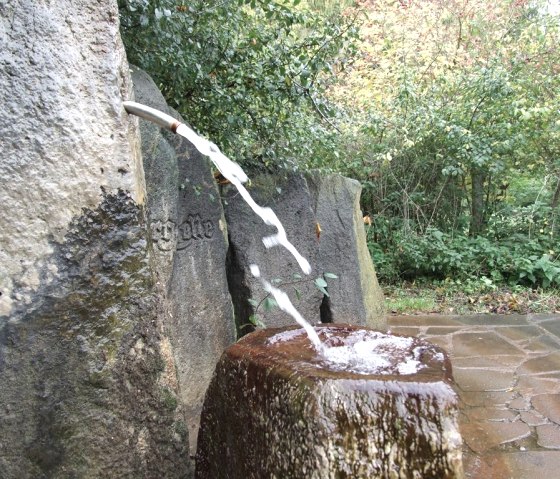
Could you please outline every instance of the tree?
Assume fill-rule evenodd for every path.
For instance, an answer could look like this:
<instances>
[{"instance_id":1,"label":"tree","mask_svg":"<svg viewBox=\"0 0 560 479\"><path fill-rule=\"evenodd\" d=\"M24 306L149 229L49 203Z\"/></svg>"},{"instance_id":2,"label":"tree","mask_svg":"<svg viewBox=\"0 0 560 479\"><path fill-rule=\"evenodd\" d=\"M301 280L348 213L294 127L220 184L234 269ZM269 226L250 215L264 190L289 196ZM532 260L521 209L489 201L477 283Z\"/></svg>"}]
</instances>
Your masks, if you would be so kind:
<instances>
[{"instance_id":1,"label":"tree","mask_svg":"<svg viewBox=\"0 0 560 479\"><path fill-rule=\"evenodd\" d=\"M331 127L325 121L328 113L321 99L322 85L336 65L340 66L351 53L352 40L356 32L356 17L343 17L336 14L329 18L311 12L297 1L245 0L197 0L186 2L171 0L121 0L119 4L123 37L130 60L150 73L158 84L167 100L201 133L209 136L232 158L246 164L292 167L303 158L313 155L312 145Z\"/></svg>"}]
</instances>

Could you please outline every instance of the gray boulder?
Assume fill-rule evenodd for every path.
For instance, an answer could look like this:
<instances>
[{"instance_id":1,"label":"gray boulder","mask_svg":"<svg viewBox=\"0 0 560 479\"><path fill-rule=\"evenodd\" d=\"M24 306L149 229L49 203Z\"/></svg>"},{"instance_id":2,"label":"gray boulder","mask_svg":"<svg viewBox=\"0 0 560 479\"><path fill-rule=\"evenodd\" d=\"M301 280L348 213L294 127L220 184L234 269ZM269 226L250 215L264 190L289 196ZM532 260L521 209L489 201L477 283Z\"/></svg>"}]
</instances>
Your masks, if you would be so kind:
<instances>
[{"instance_id":1,"label":"gray boulder","mask_svg":"<svg viewBox=\"0 0 560 479\"><path fill-rule=\"evenodd\" d=\"M254 214L231 186L224 187L222 191L230 241L230 251L228 259L228 275L235 308L237 325L243 335L251 330L247 325L254 313L265 325L275 327L294 324L293 319L278 309L266 310L264 301L267 295L258 279L253 278L249 270L249 264L256 264L260 267L263 277L276 284L287 293L297 309L310 323L327 322L342 322L369 326L381 329L385 329L385 315L383 297L367 247L359 201L361 189L358 182L338 175L324 176L315 173L286 175L260 175L253 178L249 190L259 205L272 207L285 227L288 238L311 264L312 274L306 278L291 254L279 246L267 250L262 243L262 237L274 233L275 229L266 225ZM318 277L327 281L327 296L313 284ZM338 276L332 279L329 274Z\"/></svg>"},{"instance_id":2,"label":"gray boulder","mask_svg":"<svg viewBox=\"0 0 560 479\"><path fill-rule=\"evenodd\" d=\"M250 332L249 317L255 313L255 306L250 304L249 299L261 304L256 313L267 326L294 325L294 320L285 313L277 309L266 310L264 302L267 294L263 289L259 280L253 277L248 269L251 264L257 264L261 271L261 276L287 292L296 307L305 318L314 323L320 321L320 310L323 294L313 285L313 281L304 275L295 259L287 250L280 246L266 249L262 242L262 238L276 232L275 228L266 225L249 207L232 186L227 186L222 189L230 242L230 249L228 259L228 275L236 312L236 321L241 334ZM316 221L305 179L298 174L285 177L265 175L251 177L250 193L259 205L272 207L286 230L288 238L313 267L312 275L317 276L317 264L318 240L316 236Z\"/></svg>"},{"instance_id":3,"label":"gray boulder","mask_svg":"<svg viewBox=\"0 0 560 479\"><path fill-rule=\"evenodd\" d=\"M223 210L209 160L201 155L184 139L177 135L163 133L152 123L141 121L140 126L147 191L147 210L154 252L153 263L161 288L165 292L168 317L166 323L175 355L181 401L185 409L192 447L195 448L200 413L204 396L217 362L225 348L236 339L232 304L229 293L226 275L227 233ZM170 114L183 121L177 113L169 109L156 85L145 72L134 68L132 75L136 100Z\"/></svg>"},{"instance_id":4,"label":"gray boulder","mask_svg":"<svg viewBox=\"0 0 560 479\"><path fill-rule=\"evenodd\" d=\"M154 283L144 206L145 192L136 121L127 116L121 103L132 94L128 68L119 35L118 8L114 1L15 2L0 2L0 29L3 33L0 54L0 103L3 109L0 125L0 397L0 474L3 478L186 477L190 474L187 428L177 395L178 388L169 333L164 326L164 307Z\"/></svg>"},{"instance_id":5,"label":"gray boulder","mask_svg":"<svg viewBox=\"0 0 560 479\"><path fill-rule=\"evenodd\" d=\"M306 176L313 204L313 210L322 229L321 240L318 245L318 270L337 272L339 279L332 282L329 292L328 304L331 322L360 324L379 329L386 328L385 317L384 299L367 246L362 213L360 207L361 186L358 181L338 175L322 175L316 172L310 172Z\"/></svg>"}]
</instances>

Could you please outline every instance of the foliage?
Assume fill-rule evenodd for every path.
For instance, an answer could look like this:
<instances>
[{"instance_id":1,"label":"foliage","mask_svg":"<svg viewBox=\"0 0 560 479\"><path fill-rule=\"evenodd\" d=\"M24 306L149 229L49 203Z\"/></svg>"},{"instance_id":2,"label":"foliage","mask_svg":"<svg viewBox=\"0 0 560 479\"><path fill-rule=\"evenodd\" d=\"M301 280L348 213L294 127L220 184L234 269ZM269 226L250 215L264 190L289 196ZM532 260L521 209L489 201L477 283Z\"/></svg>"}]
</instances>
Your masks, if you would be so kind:
<instances>
[{"instance_id":1,"label":"foliage","mask_svg":"<svg viewBox=\"0 0 560 479\"><path fill-rule=\"evenodd\" d=\"M392 286L385 286L385 297L388 311L399 314L424 314L429 313L454 314L499 313L499 314L518 313L522 314L560 312L560 289L550 288L546 290L517 286L513 287L505 286L490 285L481 280L449 280L436 282L427 282L417 281L413 283L406 282Z\"/></svg>"},{"instance_id":2,"label":"foliage","mask_svg":"<svg viewBox=\"0 0 560 479\"><path fill-rule=\"evenodd\" d=\"M560 285L558 246L560 239L560 21L547 13L544 0L455 1L335 0L241 0L237 1L119 0L122 31L129 58L153 76L170 103L203 134L210 136L228 155L246 165L270 168L319 168L326 172L336 171L359 180L363 185L362 208L374 221L368 231L368 243L381 281L397 283L403 279L427 278L436 281L460 281L463 288L476 284L493 288L504 284L551 288Z\"/></svg>"},{"instance_id":3,"label":"foliage","mask_svg":"<svg viewBox=\"0 0 560 479\"><path fill-rule=\"evenodd\" d=\"M120 0L122 34L130 61L150 73L168 101L201 133L209 136L230 157L245 164L293 168L301 158L314 154L312 145L327 136L329 111L321 96L323 83L331 76L334 68L341 69L347 57L352 55L352 42L357 30L357 16L342 16L333 10L330 18L311 11L297 0L212 0L196 0L189 2L173 0Z\"/></svg>"},{"instance_id":4,"label":"foliage","mask_svg":"<svg viewBox=\"0 0 560 479\"><path fill-rule=\"evenodd\" d=\"M559 246L553 242L542 232L532 238L519 232L515 235L489 238L484 236L470 237L466 235L445 233L432 227L421 235L413 233L404 235L400 229L395 230L390 243L383 241L373 241L374 224L368 232L370 250L380 279L387 282L396 283L404 279L425 278L437 280L481 281L490 287L496 284L525 285L546 288L550 286L560 287L560 251L552 249Z\"/></svg>"}]
</instances>

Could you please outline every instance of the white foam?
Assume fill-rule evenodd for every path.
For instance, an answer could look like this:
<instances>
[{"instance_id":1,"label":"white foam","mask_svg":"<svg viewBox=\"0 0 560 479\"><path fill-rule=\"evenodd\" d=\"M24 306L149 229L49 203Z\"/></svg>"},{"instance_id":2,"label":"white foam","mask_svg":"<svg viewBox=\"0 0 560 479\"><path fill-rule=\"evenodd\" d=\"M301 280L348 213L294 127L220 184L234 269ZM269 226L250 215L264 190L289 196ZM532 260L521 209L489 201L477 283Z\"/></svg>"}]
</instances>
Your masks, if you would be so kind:
<instances>
[{"instance_id":1,"label":"white foam","mask_svg":"<svg viewBox=\"0 0 560 479\"><path fill-rule=\"evenodd\" d=\"M386 375L390 374L409 375L415 374L421 369L426 367L420 360L425 347L421 346L411 350L414 340L413 338L401 337L368 330L359 330L350 332L346 337L342 337L336 330L331 331L326 328L317 328L324 340L321 355L325 366L332 370L365 374ZM303 333L303 328L279 333L269 338L268 344L275 344L292 340ZM439 359L436 353L435 358Z\"/></svg>"}]
</instances>

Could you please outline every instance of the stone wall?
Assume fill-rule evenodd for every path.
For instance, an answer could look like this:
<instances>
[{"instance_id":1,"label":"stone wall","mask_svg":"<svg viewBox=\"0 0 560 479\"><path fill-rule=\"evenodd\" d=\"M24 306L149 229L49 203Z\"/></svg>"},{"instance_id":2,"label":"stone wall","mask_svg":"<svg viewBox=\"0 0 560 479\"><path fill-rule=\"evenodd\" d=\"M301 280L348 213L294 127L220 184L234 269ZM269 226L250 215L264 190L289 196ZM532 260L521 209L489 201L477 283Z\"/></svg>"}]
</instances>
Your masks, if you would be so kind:
<instances>
[{"instance_id":1,"label":"stone wall","mask_svg":"<svg viewBox=\"0 0 560 479\"><path fill-rule=\"evenodd\" d=\"M3 478L76 477L187 477L190 473L187 427L178 392L172 348L163 320L165 304L154 280L144 207L144 188L136 119L130 119L121 105L131 94L131 82L120 37L116 1L14 2L0 2L0 28L3 40L0 52L0 157L0 443L0 474Z\"/></svg>"}]
</instances>

